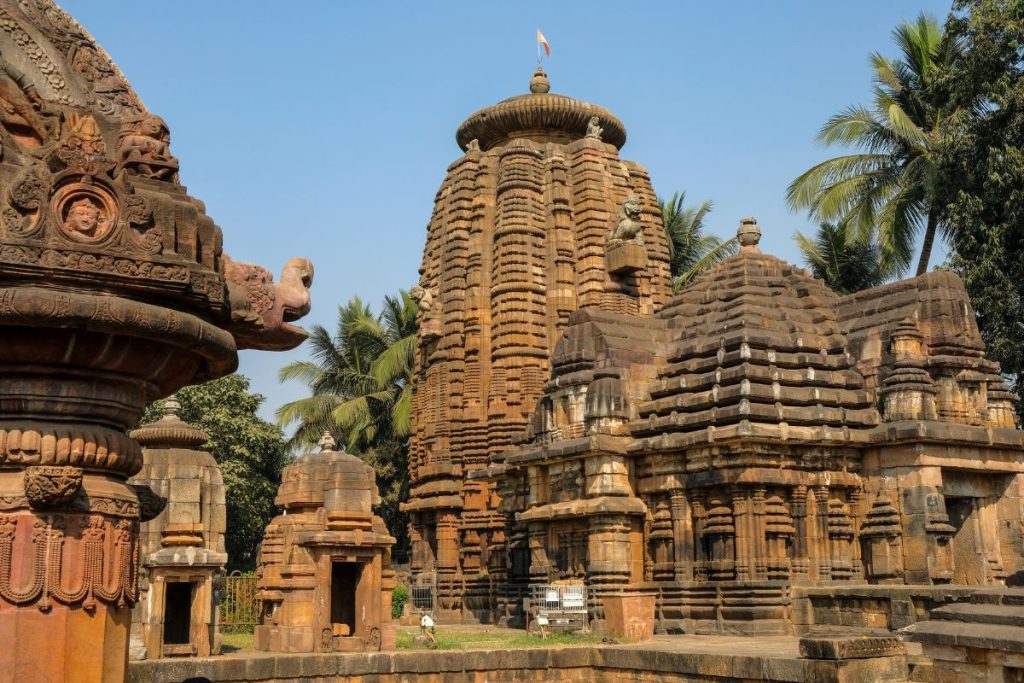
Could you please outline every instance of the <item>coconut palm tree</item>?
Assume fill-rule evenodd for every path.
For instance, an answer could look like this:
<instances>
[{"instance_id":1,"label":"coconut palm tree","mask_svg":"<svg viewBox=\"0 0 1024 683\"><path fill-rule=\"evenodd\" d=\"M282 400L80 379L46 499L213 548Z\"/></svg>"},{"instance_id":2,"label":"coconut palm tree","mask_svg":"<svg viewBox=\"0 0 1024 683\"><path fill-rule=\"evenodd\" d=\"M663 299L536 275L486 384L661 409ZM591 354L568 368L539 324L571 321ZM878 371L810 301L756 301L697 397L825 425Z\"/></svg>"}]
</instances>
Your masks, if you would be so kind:
<instances>
[{"instance_id":1,"label":"coconut palm tree","mask_svg":"<svg viewBox=\"0 0 1024 683\"><path fill-rule=\"evenodd\" d=\"M698 206L685 206L685 192L673 194L668 201L658 198L658 205L662 215L664 227L669 244L670 268L674 281L674 288L678 289L684 287L703 271L736 252L737 248L736 237L725 241L715 235L705 233L705 220L714 205L710 200L705 200Z\"/></svg>"},{"instance_id":2,"label":"coconut palm tree","mask_svg":"<svg viewBox=\"0 0 1024 683\"><path fill-rule=\"evenodd\" d=\"M892 34L901 56L891 60L876 52L869 57L874 71L874 97L870 107L852 106L832 117L819 131L818 140L828 145L852 146L857 152L839 156L817 164L795 179L788 188L787 199L793 209L807 209L816 221L848 224L859 241L874 237L882 249L884 262L898 275L910 266L915 243L923 228L923 237L917 275L926 272L936 232L946 228L937 184L937 158L957 114L940 84L942 75L960 53L958 43L935 19L922 14L913 22L903 23Z\"/></svg>"},{"instance_id":3,"label":"coconut palm tree","mask_svg":"<svg viewBox=\"0 0 1024 683\"><path fill-rule=\"evenodd\" d=\"M795 238L806 263L815 277L823 280L836 292L846 294L882 284L887 278L882 262L882 250L876 243L851 234L846 224L821 223L816 234L810 237L798 232Z\"/></svg>"},{"instance_id":4,"label":"coconut palm tree","mask_svg":"<svg viewBox=\"0 0 1024 683\"><path fill-rule=\"evenodd\" d=\"M296 425L290 445L311 447L316 444L325 430L331 431L337 441L354 453L369 452L383 444L403 441L409 432L412 379L416 338L417 304L404 289L396 297L385 296L383 311L378 317L357 296L339 307L337 329L333 335L320 325L313 326L309 341L312 359L292 362L279 372L280 380L299 380L309 387L310 396L283 405L277 412L278 423L284 428Z\"/></svg>"}]
</instances>

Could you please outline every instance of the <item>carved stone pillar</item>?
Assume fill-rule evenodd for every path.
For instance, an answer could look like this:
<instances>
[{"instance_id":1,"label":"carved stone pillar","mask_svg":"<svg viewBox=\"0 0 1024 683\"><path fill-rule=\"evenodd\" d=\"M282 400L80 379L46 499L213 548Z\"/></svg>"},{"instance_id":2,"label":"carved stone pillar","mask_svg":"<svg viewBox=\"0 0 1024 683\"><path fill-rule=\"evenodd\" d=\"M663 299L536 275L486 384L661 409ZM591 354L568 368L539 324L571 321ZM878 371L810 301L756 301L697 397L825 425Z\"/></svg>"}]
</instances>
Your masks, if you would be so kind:
<instances>
[{"instance_id":1,"label":"carved stone pillar","mask_svg":"<svg viewBox=\"0 0 1024 683\"><path fill-rule=\"evenodd\" d=\"M820 580L828 580L832 578L832 571L829 529L829 488L826 484L815 488L814 494L815 498L815 562L813 578Z\"/></svg>"},{"instance_id":2,"label":"carved stone pillar","mask_svg":"<svg viewBox=\"0 0 1024 683\"><path fill-rule=\"evenodd\" d=\"M50 0L20 4L0 0L5 29L0 66L6 80L0 111L0 407L0 635L5 653L0 676L27 681L121 681L125 675L131 606L137 596L139 494L125 482L142 466L141 447L125 433L137 424L146 405L187 385L215 379L235 370L238 348L289 349L304 340L305 332L289 323L308 312L312 266L305 258L289 261L277 285L265 268L231 261L222 251L223 233L178 182L178 161L170 152L167 124L147 110L100 47ZM12 129L12 116L24 122Z\"/></svg>"},{"instance_id":3,"label":"carved stone pillar","mask_svg":"<svg viewBox=\"0 0 1024 683\"><path fill-rule=\"evenodd\" d=\"M809 526L807 516L807 486L800 485L793 488L790 497L791 503L790 510L793 520L794 531L793 542L792 577L795 581L808 578L810 561Z\"/></svg>"},{"instance_id":4,"label":"carved stone pillar","mask_svg":"<svg viewBox=\"0 0 1024 683\"><path fill-rule=\"evenodd\" d=\"M732 510L735 532L735 578L739 581L749 580L753 578L753 572L755 557L752 502L748 496L746 490L738 485L731 488Z\"/></svg>"},{"instance_id":5,"label":"carved stone pillar","mask_svg":"<svg viewBox=\"0 0 1024 683\"><path fill-rule=\"evenodd\" d=\"M693 579L693 542L694 536L689 504L684 490L674 490L671 494L672 529L674 540L673 548L674 562L674 577L676 581L689 581Z\"/></svg>"}]
</instances>

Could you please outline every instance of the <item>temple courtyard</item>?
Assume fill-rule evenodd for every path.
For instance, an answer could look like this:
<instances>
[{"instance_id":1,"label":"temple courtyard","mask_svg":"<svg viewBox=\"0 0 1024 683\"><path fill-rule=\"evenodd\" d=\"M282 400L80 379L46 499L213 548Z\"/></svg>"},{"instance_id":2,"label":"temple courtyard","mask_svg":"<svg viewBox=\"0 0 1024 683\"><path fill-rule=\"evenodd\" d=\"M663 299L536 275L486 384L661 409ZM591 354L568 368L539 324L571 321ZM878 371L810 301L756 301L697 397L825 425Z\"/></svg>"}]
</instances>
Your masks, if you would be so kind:
<instances>
[{"instance_id":1,"label":"temple courtyard","mask_svg":"<svg viewBox=\"0 0 1024 683\"><path fill-rule=\"evenodd\" d=\"M773 255L765 235L783 228L738 215L710 257L681 274L672 221L645 165L623 157L627 125L606 107L557 93L541 58L551 47L538 29L538 60L507 98L468 114L460 125L429 216L418 280L392 304L391 318L409 329L372 365L361 355L387 335L370 322L336 354L330 332L297 324L313 307L314 262L300 256L285 259L280 274L228 256L245 230L222 230L182 182L168 123L149 109L90 33L51 0L0 1L0 682L193 683L239 681L406 683L1017 682L1024 681L1024 448L1014 376L988 341L975 283L947 268L891 271L857 287ZM240 351L287 352L305 344L316 358L348 361L336 374L367 388L356 419L344 388L315 394L290 443L271 425L275 462L240 484L239 461L258 451L245 424L224 417L225 399L190 404L189 388L236 376ZM314 361L282 371L331 385ZM265 506L255 534L239 502ZM407 372L389 383L379 378L397 366ZM883 86L905 72L881 70ZM239 459L223 460L231 436Z\"/></svg>"}]
</instances>

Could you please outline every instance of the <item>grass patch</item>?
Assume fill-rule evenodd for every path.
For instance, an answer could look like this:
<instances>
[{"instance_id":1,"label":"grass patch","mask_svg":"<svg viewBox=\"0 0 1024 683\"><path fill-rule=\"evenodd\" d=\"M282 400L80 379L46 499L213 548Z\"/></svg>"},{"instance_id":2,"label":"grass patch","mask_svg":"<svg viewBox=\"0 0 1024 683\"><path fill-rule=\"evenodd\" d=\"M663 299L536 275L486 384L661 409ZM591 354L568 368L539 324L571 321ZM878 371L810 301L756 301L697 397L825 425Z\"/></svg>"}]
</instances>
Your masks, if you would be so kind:
<instances>
[{"instance_id":1,"label":"grass patch","mask_svg":"<svg viewBox=\"0 0 1024 683\"><path fill-rule=\"evenodd\" d=\"M222 652L225 653L235 652L241 650L250 650L254 648L254 634L251 632L229 632L222 634Z\"/></svg>"},{"instance_id":2,"label":"grass patch","mask_svg":"<svg viewBox=\"0 0 1024 683\"><path fill-rule=\"evenodd\" d=\"M420 630L397 629L397 649L408 649L463 650L542 648L591 644L601 642L601 637L592 633L559 633L551 634L545 639L517 630L474 630L470 631L450 630L439 626L434 634L436 642L431 644L419 644L414 641Z\"/></svg>"}]
</instances>

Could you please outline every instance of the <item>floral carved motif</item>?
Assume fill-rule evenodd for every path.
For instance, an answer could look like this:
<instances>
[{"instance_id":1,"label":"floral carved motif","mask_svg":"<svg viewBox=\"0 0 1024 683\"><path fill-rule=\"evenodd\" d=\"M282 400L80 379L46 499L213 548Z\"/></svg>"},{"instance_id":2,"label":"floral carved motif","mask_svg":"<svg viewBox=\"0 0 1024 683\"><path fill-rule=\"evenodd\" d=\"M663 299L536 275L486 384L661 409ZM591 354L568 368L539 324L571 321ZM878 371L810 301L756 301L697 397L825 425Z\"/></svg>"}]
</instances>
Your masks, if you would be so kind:
<instances>
[{"instance_id":1,"label":"floral carved motif","mask_svg":"<svg viewBox=\"0 0 1024 683\"><path fill-rule=\"evenodd\" d=\"M48 509L61 506L69 502L77 494L81 487L83 472L81 468L69 466L34 466L26 469L24 483L25 493L30 505L34 509Z\"/></svg>"},{"instance_id":2,"label":"floral carved motif","mask_svg":"<svg viewBox=\"0 0 1024 683\"><path fill-rule=\"evenodd\" d=\"M21 173L8 190L8 199L10 206L4 208L3 213L4 225L9 234L16 236L28 236L35 233L40 224L41 208L49 191L49 178L40 168L32 168Z\"/></svg>"}]
</instances>

